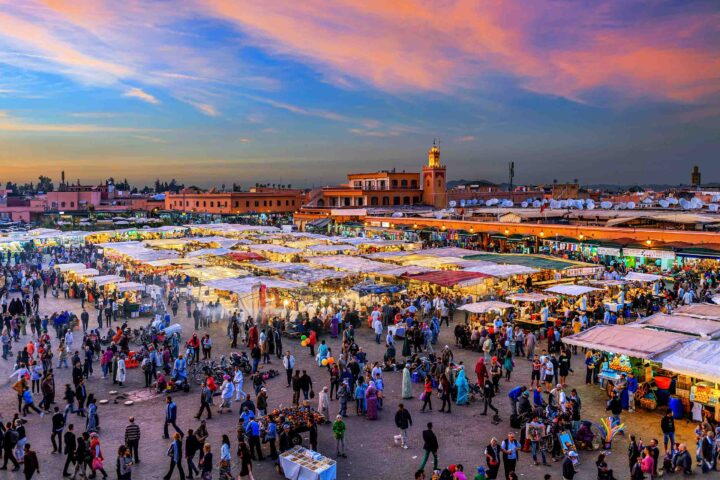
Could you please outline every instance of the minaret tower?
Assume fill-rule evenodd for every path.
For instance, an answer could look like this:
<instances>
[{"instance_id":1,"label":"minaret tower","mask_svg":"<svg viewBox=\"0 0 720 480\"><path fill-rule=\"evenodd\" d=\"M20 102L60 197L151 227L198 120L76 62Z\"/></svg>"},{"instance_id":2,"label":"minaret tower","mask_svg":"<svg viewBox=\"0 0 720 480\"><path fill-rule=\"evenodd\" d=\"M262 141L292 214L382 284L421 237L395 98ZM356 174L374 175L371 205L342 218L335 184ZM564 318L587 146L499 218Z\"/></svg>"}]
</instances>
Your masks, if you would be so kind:
<instances>
[{"instance_id":1,"label":"minaret tower","mask_svg":"<svg viewBox=\"0 0 720 480\"><path fill-rule=\"evenodd\" d=\"M428 164L422 168L423 203L432 206L437 209L441 209L446 208L447 204L446 175L446 167L440 163L440 150L434 139L433 145L428 152Z\"/></svg>"}]
</instances>

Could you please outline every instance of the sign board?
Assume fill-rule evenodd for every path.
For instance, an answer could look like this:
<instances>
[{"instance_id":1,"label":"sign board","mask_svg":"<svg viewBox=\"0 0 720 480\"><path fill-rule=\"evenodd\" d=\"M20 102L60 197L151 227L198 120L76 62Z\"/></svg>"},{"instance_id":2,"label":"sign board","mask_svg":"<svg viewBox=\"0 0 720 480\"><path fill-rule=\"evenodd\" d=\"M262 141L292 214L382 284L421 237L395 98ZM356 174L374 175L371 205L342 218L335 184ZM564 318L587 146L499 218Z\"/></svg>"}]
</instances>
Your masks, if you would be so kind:
<instances>
[{"instance_id":1,"label":"sign board","mask_svg":"<svg viewBox=\"0 0 720 480\"><path fill-rule=\"evenodd\" d=\"M621 252L620 253L620 248L608 247L597 247L596 251L598 255L620 256Z\"/></svg>"},{"instance_id":2,"label":"sign board","mask_svg":"<svg viewBox=\"0 0 720 480\"><path fill-rule=\"evenodd\" d=\"M656 250L646 249L628 248L624 248L623 251L624 256L639 257L661 259L675 259L675 252L670 251Z\"/></svg>"}]
</instances>

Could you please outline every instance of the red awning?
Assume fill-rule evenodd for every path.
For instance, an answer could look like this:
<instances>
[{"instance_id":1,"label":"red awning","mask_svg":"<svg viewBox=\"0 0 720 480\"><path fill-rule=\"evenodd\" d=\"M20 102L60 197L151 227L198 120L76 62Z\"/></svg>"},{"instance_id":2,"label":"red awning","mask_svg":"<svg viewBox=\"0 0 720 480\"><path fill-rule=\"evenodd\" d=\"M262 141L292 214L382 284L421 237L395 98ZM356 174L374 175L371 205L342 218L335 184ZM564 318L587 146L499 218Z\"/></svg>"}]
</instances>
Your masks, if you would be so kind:
<instances>
[{"instance_id":1,"label":"red awning","mask_svg":"<svg viewBox=\"0 0 720 480\"><path fill-rule=\"evenodd\" d=\"M489 278L493 276L477 272L448 270L444 271L436 271L405 277L412 280L421 281L438 285L445 287L451 287L460 284L470 284L479 283L478 279Z\"/></svg>"},{"instance_id":2,"label":"red awning","mask_svg":"<svg viewBox=\"0 0 720 480\"><path fill-rule=\"evenodd\" d=\"M244 262L252 260L264 260L264 257L254 252L233 252L226 255L230 259L240 262Z\"/></svg>"}]
</instances>

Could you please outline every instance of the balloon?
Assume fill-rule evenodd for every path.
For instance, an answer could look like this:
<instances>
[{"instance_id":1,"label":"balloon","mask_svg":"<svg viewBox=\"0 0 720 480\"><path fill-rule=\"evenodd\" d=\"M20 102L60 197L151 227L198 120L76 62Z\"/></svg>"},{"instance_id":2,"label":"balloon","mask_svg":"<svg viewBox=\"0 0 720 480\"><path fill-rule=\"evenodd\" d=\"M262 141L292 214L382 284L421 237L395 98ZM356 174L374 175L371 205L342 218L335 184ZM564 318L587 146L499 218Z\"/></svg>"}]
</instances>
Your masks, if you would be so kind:
<instances>
[{"instance_id":1,"label":"balloon","mask_svg":"<svg viewBox=\"0 0 720 480\"><path fill-rule=\"evenodd\" d=\"M323 366L327 366L329 362L328 363L328 359L323 359L321 362Z\"/></svg>"},{"instance_id":2,"label":"balloon","mask_svg":"<svg viewBox=\"0 0 720 480\"><path fill-rule=\"evenodd\" d=\"M301 342L301 346L306 347L307 345L307 340L302 340Z\"/></svg>"},{"instance_id":3,"label":"balloon","mask_svg":"<svg viewBox=\"0 0 720 480\"><path fill-rule=\"evenodd\" d=\"M334 363L334 359L333 357L329 357L327 360L329 364L333 364Z\"/></svg>"},{"instance_id":4,"label":"balloon","mask_svg":"<svg viewBox=\"0 0 720 480\"><path fill-rule=\"evenodd\" d=\"M302 335L301 337L301 341L303 341L307 340L307 336L306 335Z\"/></svg>"}]
</instances>

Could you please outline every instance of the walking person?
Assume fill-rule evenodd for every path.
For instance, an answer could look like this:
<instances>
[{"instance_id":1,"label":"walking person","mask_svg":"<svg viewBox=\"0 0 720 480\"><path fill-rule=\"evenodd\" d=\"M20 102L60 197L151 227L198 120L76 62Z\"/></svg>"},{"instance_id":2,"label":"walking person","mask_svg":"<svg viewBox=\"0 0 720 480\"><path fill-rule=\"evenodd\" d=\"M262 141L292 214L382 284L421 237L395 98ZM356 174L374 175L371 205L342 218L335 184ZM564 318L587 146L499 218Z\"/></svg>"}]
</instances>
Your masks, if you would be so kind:
<instances>
[{"instance_id":1,"label":"walking person","mask_svg":"<svg viewBox=\"0 0 720 480\"><path fill-rule=\"evenodd\" d=\"M70 475L68 471L69 465L77 462L75 456L77 448L77 440L73 430L74 430L74 425L70 423L67 427L67 430L64 434L65 452L66 458L63 470L62 477L69 477Z\"/></svg>"},{"instance_id":2,"label":"walking person","mask_svg":"<svg viewBox=\"0 0 720 480\"><path fill-rule=\"evenodd\" d=\"M164 477L165 480L169 480L171 477L176 467L177 467L179 474L181 480L185 480L185 473L182 464L183 455L182 450L183 449L181 440L182 436L177 431L173 435L173 441L167 451L167 456L170 457L170 464L168 472Z\"/></svg>"},{"instance_id":3,"label":"walking person","mask_svg":"<svg viewBox=\"0 0 720 480\"><path fill-rule=\"evenodd\" d=\"M424 452L422 462L418 470L424 471L426 464L430 454L433 456L433 470L438 470L438 458L437 453L439 446L437 438L432 429L433 427L432 421L427 423L427 429L422 434L424 443L423 448Z\"/></svg>"},{"instance_id":4,"label":"walking person","mask_svg":"<svg viewBox=\"0 0 720 480\"><path fill-rule=\"evenodd\" d=\"M408 449L408 430L412 425L412 419L409 411L405 409L404 404L400 403L398 407L398 410L395 415L395 421L396 427L400 430L401 444L402 448Z\"/></svg>"},{"instance_id":5,"label":"walking person","mask_svg":"<svg viewBox=\"0 0 720 480\"><path fill-rule=\"evenodd\" d=\"M243 440L240 440L238 447L238 454L240 458L241 464L241 469L237 480L241 480L247 477L250 480L254 480L252 472L252 462L253 458L251 452L251 450Z\"/></svg>"},{"instance_id":6,"label":"walking person","mask_svg":"<svg viewBox=\"0 0 720 480\"><path fill-rule=\"evenodd\" d=\"M204 382L201 389L200 396L200 403L201 401L200 409L195 417L196 419L200 419L203 411L207 411L207 418L208 420L212 418L211 407L213 400L213 392L208 386L206 382Z\"/></svg>"},{"instance_id":7,"label":"walking person","mask_svg":"<svg viewBox=\"0 0 720 480\"><path fill-rule=\"evenodd\" d=\"M118 456L116 462L116 472L118 480L131 480L131 474L133 463L131 455L129 449L125 445L121 445L118 450Z\"/></svg>"},{"instance_id":8,"label":"walking person","mask_svg":"<svg viewBox=\"0 0 720 480\"><path fill-rule=\"evenodd\" d=\"M9 460L13 465L13 471L19 470L20 466L14 454L14 450L19 440L19 434L12 426L12 422L7 422L3 429L3 440L2 445L4 460L3 465L0 470L7 470L7 465Z\"/></svg>"},{"instance_id":9,"label":"walking person","mask_svg":"<svg viewBox=\"0 0 720 480\"><path fill-rule=\"evenodd\" d=\"M518 458L518 453L520 450L520 444L515 438L514 433L509 433L507 438L502 442L501 447L503 454L503 462L506 478L510 479L510 474L515 472Z\"/></svg>"},{"instance_id":10,"label":"walking person","mask_svg":"<svg viewBox=\"0 0 720 480\"><path fill-rule=\"evenodd\" d=\"M28 443L24 445L24 457L23 472L26 480L31 480L35 473L40 474L39 463L36 453L31 449L31 445Z\"/></svg>"},{"instance_id":11,"label":"walking person","mask_svg":"<svg viewBox=\"0 0 720 480\"><path fill-rule=\"evenodd\" d=\"M430 377L426 376L424 384L423 396L422 401L423 399L423 404L421 410L424 414L426 407L429 408L429 411L432 411L432 405L431 401L432 395L432 381Z\"/></svg>"},{"instance_id":12,"label":"walking person","mask_svg":"<svg viewBox=\"0 0 720 480\"><path fill-rule=\"evenodd\" d=\"M189 429L185 440L185 457L188 470L188 479L192 479L194 474L200 476L200 471L194 463L194 458L197 452L201 450L202 446L192 429Z\"/></svg>"},{"instance_id":13,"label":"walking person","mask_svg":"<svg viewBox=\"0 0 720 480\"><path fill-rule=\"evenodd\" d=\"M201 474L201 480L212 480L213 456L211 450L211 445L208 443L204 443L202 453L199 463Z\"/></svg>"},{"instance_id":14,"label":"walking person","mask_svg":"<svg viewBox=\"0 0 720 480\"><path fill-rule=\"evenodd\" d=\"M59 407L54 407L54 413L52 417L52 427L51 442L53 446L53 449L51 453L62 453L62 442L63 432L65 425L65 418L64 414L60 411Z\"/></svg>"},{"instance_id":15,"label":"walking person","mask_svg":"<svg viewBox=\"0 0 720 480\"><path fill-rule=\"evenodd\" d=\"M135 465L136 464L140 463L139 454L139 442L141 434L140 428L135 422L135 418L131 416L128 418L129 423L126 427L125 432L125 445L127 446L128 450L133 457Z\"/></svg>"},{"instance_id":16,"label":"walking person","mask_svg":"<svg viewBox=\"0 0 720 480\"><path fill-rule=\"evenodd\" d=\"M109 477L104 469L104 457L101 448L98 434L93 432L89 434L90 442L91 466L92 474L87 478L95 478L98 471L102 473L103 480ZM89 432L85 432L86 435Z\"/></svg>"},{"instance_id":17,"label":"walking person","mask_svg":"<svg viewBox=\"0 0 720 480\"><path fill-rule=\"evenodd\" d=\"M233 480L231 472L232 467L231 462L230 446L230 442L229 438L226 434L222 434L222 439L220 455L219 470L219 480Z\"/></svg>"},{"instance_id":18,"label":"walking person","mask_svg":"<svg viewBox=\"0 0 720 480\"><path fill-rule=\"evenodd\" d=\"M345 453L345 438L346 426L341 415L337 415L335 421L332 426L332 432L334 437L336 441L336 456L339 457L347 458L347 455Z\"/></svg>"},{"instance_id":19,"label":"walking person","mask_svg":"<svg viewBox=\"0 0 720 480\"><path fill-rule=\"evenodd\" d=\"M480 415L487 415L487 409L489 408L495 412L495 416L500 411L492 404L492 400L495 395L495 389L490 379L486 379L485 384L483 389L484 397L484 411Z\"/></svg>"},{"instance_id":20,"label":"walking person","mask_svg":"<svg viewBox=\"0 0 720 480\"><path fill-rule=\"evenodd\" d=\"M172 401L172 397L168 396L166 399L166 407L164 427L164 433L163 438L169 438L168 425L172 425L176 432L182 437L184 434L180 428L176 425L177 417L177 405ZM184 474L182 476L184 479Z\"/></svg>"}]
</instances>

